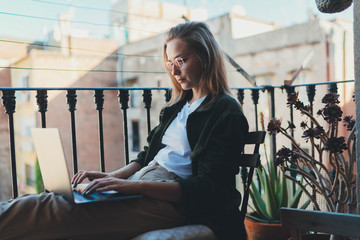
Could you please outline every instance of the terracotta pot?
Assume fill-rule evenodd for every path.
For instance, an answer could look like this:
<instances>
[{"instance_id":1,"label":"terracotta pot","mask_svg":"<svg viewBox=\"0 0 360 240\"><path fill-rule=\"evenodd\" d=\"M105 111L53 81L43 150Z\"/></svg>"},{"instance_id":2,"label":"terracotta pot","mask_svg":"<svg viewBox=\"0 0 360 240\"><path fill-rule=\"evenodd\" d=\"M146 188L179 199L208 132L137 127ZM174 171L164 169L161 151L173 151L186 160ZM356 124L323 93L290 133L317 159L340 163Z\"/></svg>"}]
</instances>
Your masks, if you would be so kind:
<instances>
[{"instance_id":1,"label":"terracotta pot","mask_svg":"<svg viewBox=\"0 0 360 240\"><path fill-rule=\"evenodd\" d=\"M273 224L258 222L250 218L246 217L245 218L245 225L248 237L249 240L288 240L291 235L290 229L282 227L281 224Z\"/></svg>"}]
</instances>

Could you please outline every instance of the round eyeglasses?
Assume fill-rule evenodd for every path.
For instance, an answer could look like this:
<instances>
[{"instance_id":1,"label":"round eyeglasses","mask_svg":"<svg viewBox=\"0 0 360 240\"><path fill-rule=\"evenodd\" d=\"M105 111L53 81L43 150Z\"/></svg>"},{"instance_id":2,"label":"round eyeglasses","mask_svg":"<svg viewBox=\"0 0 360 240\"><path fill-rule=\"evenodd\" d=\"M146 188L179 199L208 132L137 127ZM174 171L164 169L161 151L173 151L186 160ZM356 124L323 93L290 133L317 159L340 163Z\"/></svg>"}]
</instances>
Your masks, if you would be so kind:
<instances>
[{"instance_id":1,"label":"round eyeglasses","mask_svg":"<svg viewBox=\"0 0 360 240\"><path fill-rule=\"evenodd\" d=\"M175 58L173 62L169 61L168 60L165 64L165 66L168 72L172 73L174 66L180 69L182 69L183 66L186 60L183 58Z\"/></svg>"}]
</instances>

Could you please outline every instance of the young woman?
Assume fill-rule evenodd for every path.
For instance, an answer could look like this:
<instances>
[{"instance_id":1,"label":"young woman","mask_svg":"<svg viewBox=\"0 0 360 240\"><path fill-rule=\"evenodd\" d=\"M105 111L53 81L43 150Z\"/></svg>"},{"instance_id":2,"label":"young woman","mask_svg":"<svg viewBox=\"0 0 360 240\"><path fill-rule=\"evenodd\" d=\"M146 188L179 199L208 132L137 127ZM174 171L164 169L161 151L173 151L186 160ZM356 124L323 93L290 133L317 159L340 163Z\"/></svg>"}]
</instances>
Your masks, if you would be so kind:
<instances>
[{"instance_id":1,"label":"young woman","mask_svg":"<svg viewBox=\"0 0 360 240\"><path fill-rule=\"evenodd\" d=\"M248 124L239 104L229 93L222 53L206 24L199 22L187 22L174 27L167 33L164 48L164 63L173 84L171 103L160 112L160 124L152 130L148 137L148 144L135 160L123 168L110 173L104 173L93 171L81 171L73 177L72 183L76 185L87 179L92 180L84 192L114 190L125 193L140 193L145 197L134 199L93 204L82 206L74 206L62 197L47 193L20 197L0 206L0 239L18 238L33 239L68 237L104 238L129 239L147 231L189 224L204 224L211 228L218 239L245 239L245 231L243 223L239 221L239 206L242 198L235 186L235 176L239 170L237 161L244 146L244 137L248 130Z\"/></svg>"}]
</instances>

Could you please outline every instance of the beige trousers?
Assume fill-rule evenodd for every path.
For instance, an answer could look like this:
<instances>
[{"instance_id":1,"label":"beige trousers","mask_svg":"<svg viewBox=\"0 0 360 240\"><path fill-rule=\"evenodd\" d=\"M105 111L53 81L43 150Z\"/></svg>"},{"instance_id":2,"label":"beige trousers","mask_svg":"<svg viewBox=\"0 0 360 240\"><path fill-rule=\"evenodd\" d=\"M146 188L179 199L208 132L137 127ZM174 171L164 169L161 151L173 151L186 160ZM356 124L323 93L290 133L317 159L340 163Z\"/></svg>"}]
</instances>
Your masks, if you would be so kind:
<instances>
[{"instance_id":1,"label":"beige trousers","mask_svg":"<svg viewBox=\"0 0 360 240\"><path fill-rule=\"evenodd\" d=\"M43 193L39 195L32 194L24 195L6 202L0 204L0 239L26 239L30 240L51 239L130 239L140 234L151 230L167 228L183 225L185 221L185 217L178 207L170 203L146 197L116 201L100 202L88 204L75 205L61 196L50 193ZM173 180L177 178L175 174L167 172L163 167L156 165L146 167L137 172L131 179L153 180L158 181L169 180Z\"/></svg>"}]
</instances>

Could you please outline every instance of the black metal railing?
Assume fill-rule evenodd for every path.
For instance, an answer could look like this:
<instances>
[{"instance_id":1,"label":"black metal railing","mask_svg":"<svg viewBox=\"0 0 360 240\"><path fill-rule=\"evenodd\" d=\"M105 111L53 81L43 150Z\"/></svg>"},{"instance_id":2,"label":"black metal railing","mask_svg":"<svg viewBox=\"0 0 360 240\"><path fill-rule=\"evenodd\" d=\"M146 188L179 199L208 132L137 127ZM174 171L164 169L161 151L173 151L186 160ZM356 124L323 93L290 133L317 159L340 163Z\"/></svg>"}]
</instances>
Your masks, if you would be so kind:
<instances>
[{"instance_id":1,"label":"black metal railing","mask_svg":"<svg viewBox=\"0 0 360 240\"><path fill-rule=\"evenodd\" d=\"M142 91L143 102L146 113L147 133L151 128L151 121L152 95L153 91L163 91L165 95L164 102L169 102L171 95L171 91L167 88L133 88L113 87L111 88L0 88L2 95L2 101L5 111L8 116L10 140L10 154L12 181L13 196L18 197L18 189L16 167L15 136L14 131L14 115L16 108L16 92L21 91L29 91L36 92L36 101L38 108L37 110L40 114L41 123L40 124L42 128L46 128L46 114L48 106L48 92L53 91L59 91L66 92L66 100L69 108L70 116L70 127L72 143L72 148L73 170L76 174L78 170L76 130L75 114L78 97L77 93L81 91L90 91L94 92L95 107L97 111L100 160L100 170L105 172L104 138L103 125L104 127L103 115L105 90L110 91L118 91L118 96L119 106L122 111L123 121L124 156L125 160L125 164L129 164L129 148L128 121L127 111L129 107L130 92L135 91ZM328 86L328 92L338 92L338 85L353 84L353 80L347 81L307 84L288 86L266 86L247 88L234 88L232 89L237 96L238 100L244 107L244 112L250 120L250 126L258 130L259 99L264 98L268 99L266 105L262 105L260 111L269 110L269 118L276 117L277 100L280 95L280 101L284 102L288 95L294 92L305 92L312 109L315 98L315 93L317 88L323 85ZM276 154L276 137L272 136L270 140L271 144L271 154L273 158ZM294 122L293 109L290 108L289 115L290 121ZM244 93L250 93L249 97ZM252 118L251 114L254 114Z\"/></svg>"}]
</instances>

